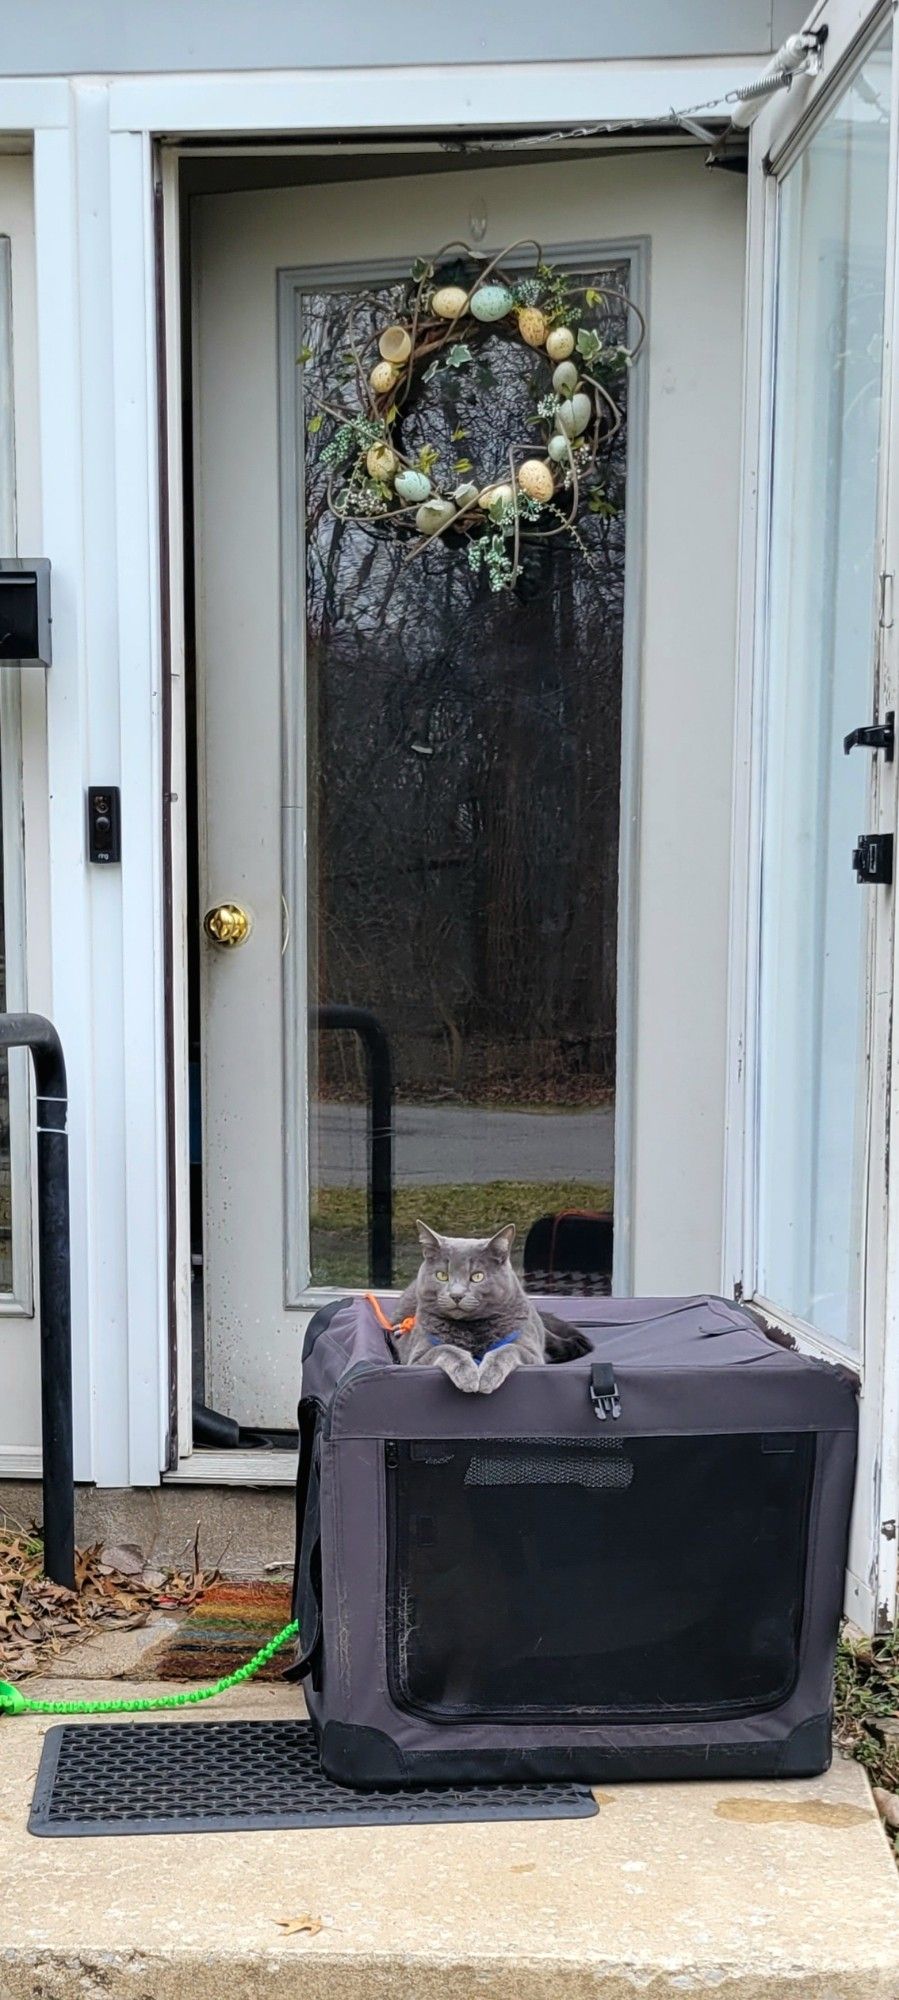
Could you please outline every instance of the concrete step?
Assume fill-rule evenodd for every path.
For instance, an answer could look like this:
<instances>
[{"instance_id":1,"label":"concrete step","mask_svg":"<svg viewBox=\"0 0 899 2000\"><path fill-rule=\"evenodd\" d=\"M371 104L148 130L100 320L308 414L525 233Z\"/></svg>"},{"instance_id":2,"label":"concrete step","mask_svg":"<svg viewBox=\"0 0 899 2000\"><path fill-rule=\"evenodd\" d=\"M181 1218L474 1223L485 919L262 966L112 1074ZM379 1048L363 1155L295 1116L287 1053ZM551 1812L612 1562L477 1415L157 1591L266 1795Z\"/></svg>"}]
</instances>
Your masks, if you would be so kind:
<instances>
[{"instance_id":1,"label":"concrete step","mask_svg":"<svg viewBox=\"0 0 899 2000\"><path fill-rule=\"evenodd\" d=\"M292 1570L295 1526L295 1460L286 1454L258 1452L260 1486L215 1484L166 1484L153 1488L114 1489L80 1485L76 1490L76 1539L78 1546L135 1544L156 1567L191 1567L196 1545L200 1567L220 1570L229 1577L253 1579ZM0 1513L25 1524L43 1518L40 1483L4 1481L0 1482ZM272 1458L286 1470L291 1483L268 1487ZM203 1454L196 1454L196 1466L202 1470ZM219 1467L223 1455L214 1454Z\"/></svg>"},{"instance_id":2,"label":"concrete step","mask_svg":"<svg viewBox=\"0 0 899 2000\"><path fill-rule=\"evenodd\" d=\"M840 1758L821 1780L603 1788L594 1820L36 1841L24 1829L43 1736L52 1717L0 1720L0 1992L5 2000L264 2000L486 2000L681 2000L692 1994L729 2000L896 2000L899 1993L899 1879L860 1766ZM280 1686L238 1689L209 1708L169 1718L169 1727L201 1727L208 1717L297 1717L298 1695ZM57 1699L85 1697L85 1682L28 1681L27 1693ZM319 1933L284 1936L276 1920L308 1913L322 1920ZM122 1681L93 1684L94 1698L123 1696ZM161 1691L131 1683L129 1694Z\"/></svg>"}]
</instances>

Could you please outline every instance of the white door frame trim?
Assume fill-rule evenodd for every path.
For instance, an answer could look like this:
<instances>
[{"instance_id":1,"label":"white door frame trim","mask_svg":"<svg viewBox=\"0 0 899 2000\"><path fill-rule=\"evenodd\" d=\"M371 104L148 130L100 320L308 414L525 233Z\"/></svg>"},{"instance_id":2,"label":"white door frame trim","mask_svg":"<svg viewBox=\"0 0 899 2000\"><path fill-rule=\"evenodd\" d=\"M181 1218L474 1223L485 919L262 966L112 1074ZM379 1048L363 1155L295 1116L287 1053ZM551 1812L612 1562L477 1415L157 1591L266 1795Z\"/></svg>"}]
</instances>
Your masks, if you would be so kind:
<instances>
[{"instance_id":1,"label":"white door frame trim","mask_svg":"<svg viewBox=\"0 0 899 2000\"><path fill-rule=\"evenodd\" d=\"M166 1194L160 765L161 753L152 149L149 134L109 133L107 85L78 82L66 91L70 118L33 134L44 549L53 563L54 664L47 677L52 1005L72 1079L69 1120L76 1476L106 1485L155 1484L164 1461L167 1401ZM98 872L85 862L83 798L88 782L120 783L123 795L122 867Z\"/></svg>"},{"instance_id":2,"label":"white door frame trim","mask_svg":"<svg viewBox=\"0 0 899 2000\"><path fill-rule=\"evenodd\" d=\"M758 56L701 60L575 61L379 67L132 77L109 83L110 130L143 131L176 140L188 135L224 137L245 133L307 135L377 131L434 133L533 128L551 131L583 124L664 123L676 107L721 102L729 91L756 80L763 65Z\"/></svg>"}]
</instances>

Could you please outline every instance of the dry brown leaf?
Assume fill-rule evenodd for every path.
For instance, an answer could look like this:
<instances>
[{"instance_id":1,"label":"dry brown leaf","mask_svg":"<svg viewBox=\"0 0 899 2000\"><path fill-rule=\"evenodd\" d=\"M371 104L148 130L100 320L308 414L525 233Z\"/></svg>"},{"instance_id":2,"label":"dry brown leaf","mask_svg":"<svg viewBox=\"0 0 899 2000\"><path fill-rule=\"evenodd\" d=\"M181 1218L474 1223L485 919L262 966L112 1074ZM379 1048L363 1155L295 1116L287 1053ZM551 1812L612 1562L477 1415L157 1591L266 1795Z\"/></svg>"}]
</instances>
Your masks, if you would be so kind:
<instances>
[{"instance_id":1,"label":"dry brown leaf","mask_svg":"<svg viewBox=\"0 0 899 2000\"><path fill-rule=\"evenodd\" d=\"M40 1535L13 1528L0 1522L0 1675L16 1676L40 1670L41 1664L77 1640L101 1628L133 1629L144 1623L152 1611L164 1603L184 1609L195 1603L213 1579L211 1572L149 1571L147 1575L114 1571L108 1562L102 1562L100 1545L76 1550L76 1591L51 1583L43 1574ZM131 1546L122 1544L127 1560Z\"/></svg>"},{"instance_id":2,"label":"dry brown leaf","mask_svg":"<svg viewBox=\"0 0 899 2000\"><path fill-rule=\"evenodd\" d=\"M100 1562L110 1570L129 1576L138 1576L144 1565L144 1556L138 1545L125 1543L111 1547L104 1547L101 1552Z\"/></svg>"},{"instance_id":3,"label":"dry brown leaf","mask_svg":"<svg viewBox=\"0 0 899 2000\"><path fill-rule=\"evenodd\" d=\"M283 1918L274 1920L282 1930L284 1936L289 1936L300 1933L306 1933L310 1935L317 1935L323 1928L322 1918L307 1913L296 1917Z\"/></svg>"}]
</instances>

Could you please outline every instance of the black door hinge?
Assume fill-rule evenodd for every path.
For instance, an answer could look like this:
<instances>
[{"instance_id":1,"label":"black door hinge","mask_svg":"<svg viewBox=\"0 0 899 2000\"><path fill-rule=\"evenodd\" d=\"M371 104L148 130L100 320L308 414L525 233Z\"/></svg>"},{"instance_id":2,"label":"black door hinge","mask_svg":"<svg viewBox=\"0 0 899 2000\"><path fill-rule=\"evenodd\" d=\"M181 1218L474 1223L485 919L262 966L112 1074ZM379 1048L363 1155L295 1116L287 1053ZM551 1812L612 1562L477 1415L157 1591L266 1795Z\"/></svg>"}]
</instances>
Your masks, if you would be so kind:
<instances>
[{"instance_id":1,"label":"black door hinge","mask_svg":"<svg viewBox=\"0 0 899 2000\"><path fill-rule=\"evenodd\" d=\"M852 863L859 884L888 885L893 882L893 834L864 834L859 836L857 847L853 850Z\"/></svg>"}]
</instances>

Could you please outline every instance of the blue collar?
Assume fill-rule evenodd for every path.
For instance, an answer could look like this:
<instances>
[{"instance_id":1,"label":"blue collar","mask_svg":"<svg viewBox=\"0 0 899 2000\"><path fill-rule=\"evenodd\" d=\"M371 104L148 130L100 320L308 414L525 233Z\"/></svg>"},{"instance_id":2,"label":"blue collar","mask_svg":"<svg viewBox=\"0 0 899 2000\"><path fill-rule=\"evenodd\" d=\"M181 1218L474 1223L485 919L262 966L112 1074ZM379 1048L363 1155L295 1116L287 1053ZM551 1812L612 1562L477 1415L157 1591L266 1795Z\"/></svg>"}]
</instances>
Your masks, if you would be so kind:
<instances>
[{"instance_id":1,"label":"blue collar","mask_svg":"<svg viewBox=\"0 0 899 2000\"><path fill-rule=\"evenodd\" d=\"M515 1330L499 1339L486 1348L480 1357L471 1355L477 1366L490 1354L516 1342L520 1334ZM428 1335L429 1344L442 1346L446 1344L440 1336Z\"/></svg>"}]
</instances>

